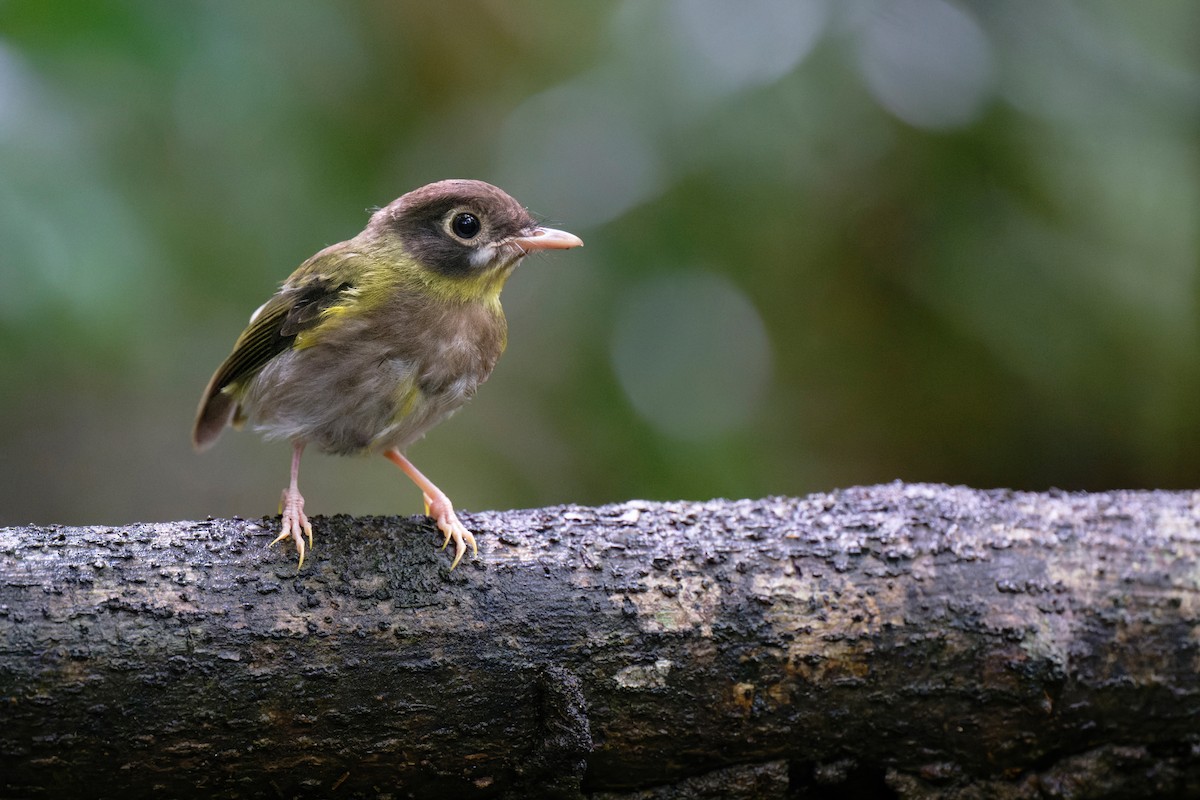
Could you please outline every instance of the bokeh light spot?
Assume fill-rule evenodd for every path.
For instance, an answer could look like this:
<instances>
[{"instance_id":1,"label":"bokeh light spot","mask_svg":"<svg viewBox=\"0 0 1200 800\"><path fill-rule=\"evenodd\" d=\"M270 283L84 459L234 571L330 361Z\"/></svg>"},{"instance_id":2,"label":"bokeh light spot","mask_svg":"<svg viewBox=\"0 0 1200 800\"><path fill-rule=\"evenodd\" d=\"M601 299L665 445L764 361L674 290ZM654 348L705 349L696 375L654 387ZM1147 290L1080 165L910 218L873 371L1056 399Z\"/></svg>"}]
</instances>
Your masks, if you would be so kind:
<instances>
[{"instance_id":1,"label":"bokeh light spot","mask_svg":"<svg viewBox=\"0 0 1200 800\"><path fill-rule=\"evenodd\" d=\"M685 440L703 440L723 435L748 423L765 394L771 378L771 350L767 332L757 309L739 288L720 276L700 270L652 278L632 288L624 297L618 312L611 353L615 372L622 387L637 412L661 432Z\"/></svg>"},{"instance_id":2,"label":"bokeh light spot","mask_svg":"<svg viewBox=\"0 0 1200 800\"><path fill-rule=\"evenodd\" d=\"M993 71L991 46L981 27L967 12L942 0L890 0L864 16L859 52L859 65L869 90L880 104L897 117L913 126L932 129L945 129L966 126L978 117L993 88Z\"/></svg>"},{"instance_id":3,"label":"bokeh light spot","mask_svg":"<svg viewBox=\"0 0 1200 800\"><path fill-rule=\"evenodd\" d=\"M827 4L822 0L747 0L731 3L720 0L676 0L670 8L674 28L678 29L678 43L686 52L692 73L714 91L732 91L778 79L791 70L809 53L824 31L828 15Z\"/></svg>"},{"instance_id":4,"label":"bokeh light spot","mask_svg":"<svg viewBox=\"0 0 1200 800\"><path fill-rule=\"evenodd\" d=\"M607 223L656 194L663 184L659 162L643 125L630 112L617 91L583 80L562 86L536 96L522 104L510 118L502 134L500 160L501 183L516 197L531 197L553 209L556 219L569 219L580 228Z\"/></svg>"}]
</instances>

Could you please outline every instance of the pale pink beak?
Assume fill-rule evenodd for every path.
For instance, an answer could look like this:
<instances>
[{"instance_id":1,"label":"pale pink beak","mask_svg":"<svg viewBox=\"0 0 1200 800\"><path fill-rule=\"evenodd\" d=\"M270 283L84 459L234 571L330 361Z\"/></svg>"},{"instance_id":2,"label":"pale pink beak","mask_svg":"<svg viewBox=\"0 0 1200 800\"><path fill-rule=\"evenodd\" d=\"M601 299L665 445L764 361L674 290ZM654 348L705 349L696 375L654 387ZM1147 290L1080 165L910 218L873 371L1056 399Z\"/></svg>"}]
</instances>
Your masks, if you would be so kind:
<instances>
[{"instance_id":1,"label":"pale pink beak","mask_svg":"<svg viewBox=\"0 0 1200 800\"><path fill-rule=\"evenodd\" d=\"M583 245L583 241L578 237L565 231L543 227L534 228L528 235L515 238L511 242L519 246L527 252L542 250L575 248Z\"/></svg>"}]
</instances>

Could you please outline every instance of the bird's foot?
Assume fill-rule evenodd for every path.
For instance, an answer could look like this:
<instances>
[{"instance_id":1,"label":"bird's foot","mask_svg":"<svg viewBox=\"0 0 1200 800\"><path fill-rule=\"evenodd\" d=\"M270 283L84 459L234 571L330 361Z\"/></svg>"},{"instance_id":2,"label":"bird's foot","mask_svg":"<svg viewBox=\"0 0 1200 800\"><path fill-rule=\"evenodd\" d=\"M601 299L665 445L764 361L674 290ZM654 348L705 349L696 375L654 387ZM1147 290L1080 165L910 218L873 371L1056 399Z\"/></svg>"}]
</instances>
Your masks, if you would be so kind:
<instances>
[{"instance_id":1,"label":"bird's foot","mask_svg":"<svg viewBox=\"0 0 1200 800\"><path fill-rule=\"evenodd\" d=\"M445 536L442 548L443 550L452 540L455 544L455 556L450 567L451 571L459 564L466 551L467 543L471 548L473 557L478 554L476 541L472 534L461 522L458 518L449 499L444 495L433 497L426 493L424 497L426 515L432 517Z\"/></svg>"},{"instance_id":2,"label":"bird's foot","mask_svg":"<svg viewBox=\"0 0 1200 800\"><path fill-rule=\"evenodd\" d=\"M290 537L295 543L299 556L298 571L302 568L306 551L303 535L307 535L309 549L313 544L313 534L311 525L304 512L304 500L298 491L291 489L285 489L281 495L280 512L282 519L282 531L278 537L269 544L273 545Z\"/></svg>"}]
</instances>

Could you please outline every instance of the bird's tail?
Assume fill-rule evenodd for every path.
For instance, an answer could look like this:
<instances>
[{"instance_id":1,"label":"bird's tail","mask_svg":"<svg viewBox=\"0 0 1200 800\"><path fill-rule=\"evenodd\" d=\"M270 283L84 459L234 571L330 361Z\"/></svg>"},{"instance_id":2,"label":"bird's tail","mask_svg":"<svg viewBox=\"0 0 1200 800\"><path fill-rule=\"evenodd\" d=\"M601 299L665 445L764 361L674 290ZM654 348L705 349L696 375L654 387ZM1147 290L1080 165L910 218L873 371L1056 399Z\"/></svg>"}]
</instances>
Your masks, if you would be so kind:
<instances>
[{"instance_id":1,"label":"bird's tail","mask_svg":"<svg viewBox=\"0 0 1200 800\"><path fill-rule=\"evenodd\" d=\"M232 420L238 404L232 394L221 390L213 391L211 386L206 392L198 410L192 436L193 445L199 452L208 449L216 440L222 431Z\"/></svg>"}]
</instances>

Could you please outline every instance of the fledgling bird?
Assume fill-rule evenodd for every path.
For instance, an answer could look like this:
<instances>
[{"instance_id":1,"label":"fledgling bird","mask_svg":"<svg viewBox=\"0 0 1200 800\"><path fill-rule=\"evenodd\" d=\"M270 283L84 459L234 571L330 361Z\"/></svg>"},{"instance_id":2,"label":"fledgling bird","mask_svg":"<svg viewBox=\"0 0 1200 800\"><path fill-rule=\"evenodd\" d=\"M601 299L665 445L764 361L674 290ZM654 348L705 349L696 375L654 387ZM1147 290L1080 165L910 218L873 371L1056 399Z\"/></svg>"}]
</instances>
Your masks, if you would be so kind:
<instances>
[{"instance_id":1,"label":"fledgling bird","mask_svg":"<svg viewBox=\"0 0 1200 800\"><path fill-rule=\"evenodd\" d=\"M352 239L327 247L305 261L257 311L204 391L192 433L197 450L209 448L227 424L239 427L247 420L268 438L288 438L292 443L291 481L281 498L282 531L272 544L291 537L303 566L306 535L312 548L312 531L298 486L299 463L306 444L334 454L380 453L396 464L423 492L426 512L456 549L451 570L461 561L468 543L477 554L476 540L458 519L449 498L404 456L405 449L470 399L489 375L506 345L507 324L498 297L512 270L531 252L582 246L576 235L539 225L521 204L497 187L475 180L445 180L413 190L373 214L364 230Z\"/></svg>"}]
</instances>

